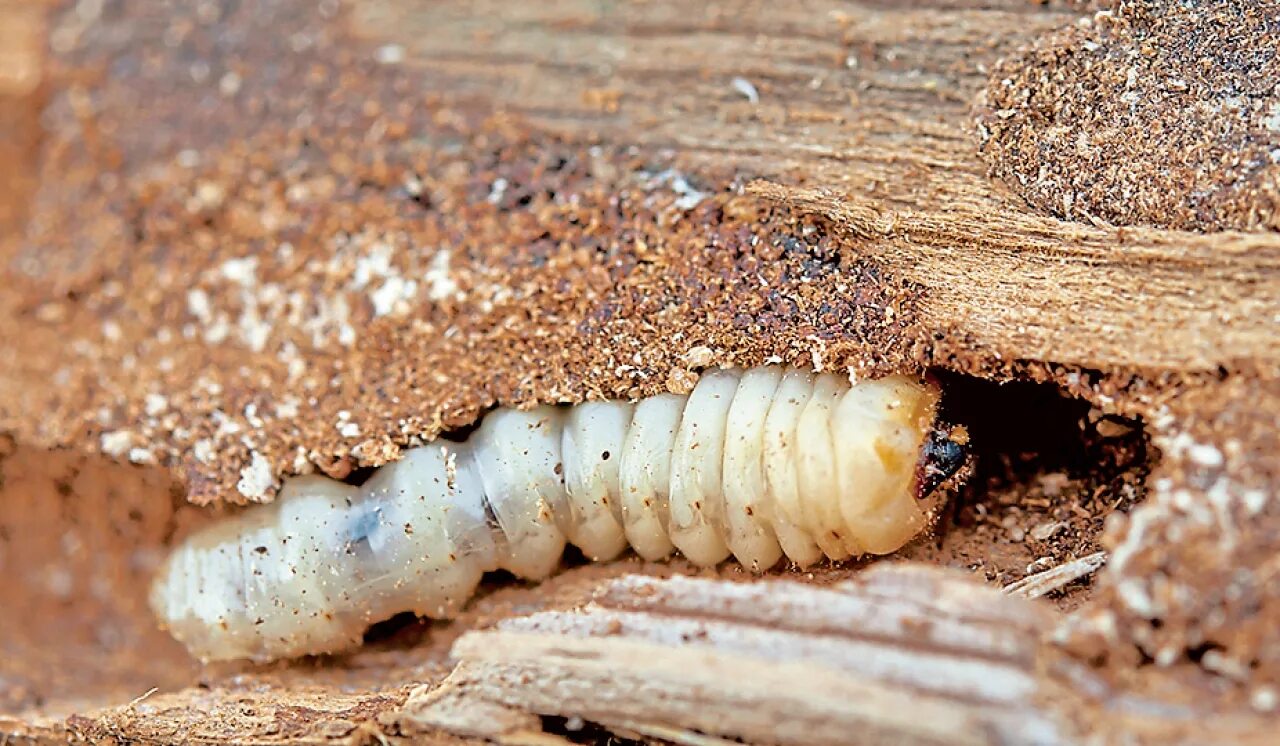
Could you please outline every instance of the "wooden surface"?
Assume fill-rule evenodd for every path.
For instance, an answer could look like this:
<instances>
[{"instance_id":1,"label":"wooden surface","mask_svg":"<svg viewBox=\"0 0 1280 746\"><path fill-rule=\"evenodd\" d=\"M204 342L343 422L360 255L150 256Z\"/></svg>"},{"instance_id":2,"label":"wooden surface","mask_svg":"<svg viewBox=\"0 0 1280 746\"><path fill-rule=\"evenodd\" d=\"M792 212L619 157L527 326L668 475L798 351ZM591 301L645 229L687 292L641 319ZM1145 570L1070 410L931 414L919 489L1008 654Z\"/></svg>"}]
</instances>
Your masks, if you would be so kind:
<instances>
[{"instance_id":1,"label":"wooden surface","mask_svg":"<svg viewBox=\"0 0 1280 746\"><path fill-rule=\"evenodd\" d=\"M403 49L404 63L440 78L444 98L510 111L561 134L670 149L707 170L728 166L741 176L746 194L824 219L852 255L871 258L896 278L925 288L918 305L921 322L939 340L929 355L944 366L988 375L1006 364L1029 361L1047 367L1056 381L1104 409L1116 408L1143 417L1166 457L1151 479L1155 494L1129 516L1116 516L1109 538L1124 551L1099 575L1108 601L1091 611L1099 645L1132 645L1165 663L1181 660L1207 640L1231 649L1222 670L1256 670L1240 682L1274 682L1280 667L1273 635L1263 631L1280 596L1270 562L1280 538L1280 460L1274 447L1280 348L1280 236L1273 232L1191 232L1058 219L1037 211L988 174L977 152L975 120L994 63L1053 36L1053 30L1091 17L1081 4L955 1L892 3L757 3L687 7L681 3L533 5L516 11L406 3L364 6L354 17L359 34ZM1114 13L1162 13L1160 0L1122 2ZM1117 373L1122 392L1077 382ZM1150 169L1161 169L1161 152L1144 153ZM1204 74L1249 74L1227 66Z\"/></svg>"},{"instance_id":2,"label":"wooden surface","mask_svg":"<svg viewBox=\"0 0 1280 746\"><path fill-rule=\"evenodd\" d=\"M39 149L39 113L43 97L40 90L43 74L45 52L44 41L47 35L44 9L40 4L21 0L0 0L0 247L21 228L30 194L35 189L35 164Z\"/></svg>"},{"instance_id":3,"label":"wooden surface","mask_svg":"<svg viewBox=\"0 0 1280 746\"><path fill-rule=\"evenodd\" d=\"M976 154L970 113L994 60L1081 16L1065 3L963 0L699 4L683 2L444 3L405 1L353 5L350 18L312 19L338 48L398 70L391 80L347 74L315 113L324 146L310 151L336 194L373 203L367 214L321 199L296 223L299 251L331 252L332 226L370 221L405 233L436 219L446 225L412 247L477 243L477 263L517 255L547 238L566 284L539 297L545 275L520 275L524 292L495 320L421 302L422 315L357 321L352 350L324 343L305 362L326 382L315 401L363 414L386 402L429 411L430 425L380 413L402 440L441 426L443 412L461 422L497 399L549 400L606 386L582 377L660 349L649 375L672 371L673 328L729 327L733 315L712 317L689 287L748 276L710 250L750 252L749 219L711 223L726 214L777 211L782 232L816 228L846 261L792 274L851 305L882 304L889 332L901 307L925 362L993 377L1034 372L1099 405L1142 417L1165 457L1153 475L1151 498L1108 531L1109 562L1090 554L1070 571L1095 574L1102 592L1071 616L939 576L875 573L854 589L767 585L770 602L733 605L753 587L679 580L643 596L644 580L617 584L579 611L546 613L464 638L453 683L404 698L411 683L438 678L388 652L350 664L324 660L217 682L39 724L3 724L0 733L34 732L43 740L234 743L388 741L442 734L547 744L534 713L580 717L675 742L716 743L720 735L772 741L875 731L887 740L1006 735L1011 742L1071 741L1080 733L1166 742L1243 741L1274 733L1275 709L1263 695L1280 677L1276 548L1280 543L1280 456L1276 441L1280 239L1275 234L1195 233L1066 222L1037 213L988 176ZM220 352L213 362L176 364L174 379L155 373L172 351L144 345L191 322L186 293L194 277L212 277L241 247L234 222L199 225L201 185L234 203L234 214L256 229L283 210L289 191L296 120L272 121L268 105L261 129L219 123L299 85L297 78L244 77L245 92L195 116L194 102L216 101L188 75L190 59L157 55L154 67L109 67L95 131L128 156L116 188L86 187L84 204L58 205L61 173L46 172L49 232L102 222L113 237L103 245L76 234L72 252L89 270L52 277L58 302L31 303L20 327L31 350L58 350L75 330L79 381L103 396L90 404L39 392L76 416L107 418L120 433L137 424L137 447L111 455L172 464L162 446L202 426L240 442L277 426L302 441L267 453L275 464L294 463L293 446L325 466L352 468L329 415L305 408L284 426L272 406L288 378L255 377L272 355L195 339L187 347ZM565 221L489 200L498 174L528 173L527 151L578 154L601 146L603 168L617 171L629 151L638 162L676 163L692 185L737 190L698 212L627 214L579 183L529 176L530 184L587 200ZM687 304L674 309L681 326L648 326L650 337L611 348L596 344L547 366L545 340L571 344L603 308L622 307L608 261L632 260L628 298L669 286L637 244L685 230L660 256ZM386 148L370 144L349 97L383 103L391 93L464 131L422 144L414 130ZM12 422L37 441L105 448L98 429L49 427L45 411L23 411L37 380L65 389L63 357L13 380ZM407 203L386 174L367 182L333 164L362 157L403 168L442 163L438 188L468 234L461 238L439 205ZM153 46L125 44L135 28L160 51L160 31L110 15L83 58L98 63ZM921 697L926 686L931 718L898 718L894 708L843 707L864 697L891 704ZM429 340L426 372L385 353L416 331ZM898 660L903 676L853 665L810 677L829 650L860 664ZM291 287L287 260L272 279L293 292L335 293L350 272ZM955 666L980 658L1007 677L946 679ZM197 139L205 171L173 166L170 151ZM796 320L784 344L820 361L825 340L809 343ZM804 715L807 731L771 732L769 716ZM157 391L172 402L159 416L129 421ZM266 47L236 49L248 59L274 59L286 27ZM953 613L965 598L981 599L1001 615ZM161 70L158 98L129 73ZM697 692L680 689L694 661L706 667ZM68 160L96 179L98 164L67 147ZM119 307L176 289L172 305ZM213 495L230 487L204 473L190 482ZM477 355L483 376L441 363ZM1042 577L1012 590L1034 595L1059 581ZM131 235L107 218L124 216L152 230ZM229 395L204 408L193 387ZM841 603L864 609L853 634ZM715 634L673 639L679 625ZM861 325L837 341L864 344ZM628 192L633 203L652 199L653 189ZM629 184L591 172L595 185ZM579 317L545 300L567 298ZM605 238L573 231L602 224ZM219 62L216 45L195 52ZM176 377L196 368L196 385Z\"/></svg>"},{"instance_id":4,"label":"wooden surface","mask_svg":"<svg viewBox=\"0 0 1280 746\"><path fill-rule=\"evenodd\" d=\"M929 290L923 310L929 324L966 334L975 346L1008 357L1102 368L1118 366L1205 371L1244 362L1280 363L1280 238L1273 234L1202 234L1068 222L1037 214L987 175L976 153L971 110L993 62L1043 33L1079 19L1077 12L1026 2L841 3L812 1L781 6L767 2L697 5L677 2L619 3L368 3L356 8L356 30L377 43L402 46L406 65L421 67L449 97L511 112L556 131L662 148L767 179L749 191L828 217L855 237L854 247ZM758 103L734 87L737 78L750 82Z\"/></svg>"},{"instance_id":5,"label":"wooden surface","mask_svg":"<svg viewBox=\"0 0 1280 746\"><path fill-rule=\"evenodd\" d=\"M1249 743L1266 727L1248 713L1219 713L1209 729L1197 721L1210 711L1110 687L1086 667L1058 656L1046 642L1056 623L1049 607L978 585L961 575L926 566L883 564L869 570L856 580L822 588L783 580L746 584L677 578L624 577L600 587L589 606L506 620L494 630L465 634L453 648L460 664L441 686L420 688L404 705L404 720L409 726L489 738L500 742L533 743L537 724L526 713L579 718L606 725L621 734L641 734L689 744L745 742L788 744L1063 744L1127 733L1185 742L1211 738L1220 743Z\"/></svg>"}]
</instances>

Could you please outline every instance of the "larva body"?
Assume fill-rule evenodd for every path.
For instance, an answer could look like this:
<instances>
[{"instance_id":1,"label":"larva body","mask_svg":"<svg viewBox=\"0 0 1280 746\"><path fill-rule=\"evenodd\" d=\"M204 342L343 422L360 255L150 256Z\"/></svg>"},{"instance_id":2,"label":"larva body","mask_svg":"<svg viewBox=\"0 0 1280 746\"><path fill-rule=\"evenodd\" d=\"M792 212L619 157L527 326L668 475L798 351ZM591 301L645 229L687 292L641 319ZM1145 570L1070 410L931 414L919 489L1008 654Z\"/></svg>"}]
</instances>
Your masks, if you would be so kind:
<instances>
[{"instance_id":1,"label":"larva body","mask_svg":"<svg viewBox=\"0 0 1280 746\"><path fill-rule=\"evenodd\" d=\"M678 549L696 564L713 565L732 555L751 570L767 570L785 555L798 564L895 551L927 526L928 505L919 499L918 465L933 423L938 394L936 388L898 376L851 385L843 376L767 366L744 371L720 370L705 373L689 396L665 394L634 402L616 401L493 411L466 442L439 441L407 452L402 460L381 467L360 488L315 475L290 479L277 500L195 534L173 552L154 584L151 602L164 625L202 660L269 659L340 650L358 642L367 625L405 611L440 619L454 615L473 593L483 573L501 568L533 580L553 573L568 541L594 560L610 560L629 546L646 559L659 559Z\"/></svg>"}]
</instances>

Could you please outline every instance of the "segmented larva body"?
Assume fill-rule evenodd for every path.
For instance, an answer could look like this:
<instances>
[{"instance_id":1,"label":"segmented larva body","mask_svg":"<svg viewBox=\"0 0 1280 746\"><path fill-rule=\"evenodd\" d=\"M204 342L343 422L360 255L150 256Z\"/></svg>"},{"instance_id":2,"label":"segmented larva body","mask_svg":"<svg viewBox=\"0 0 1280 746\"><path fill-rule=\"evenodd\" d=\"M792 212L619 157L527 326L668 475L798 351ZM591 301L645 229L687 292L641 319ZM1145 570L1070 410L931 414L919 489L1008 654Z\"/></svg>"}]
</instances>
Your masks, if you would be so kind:
<instances>
[{"instance_id":1,"label":"segmented larva body","mask_svg":"<svg viewBox=\"0 0 1280 746\"><path fill-rule=\"evenodd\" d=\"M713 565L733 555L750 570L766 570L785 555L799 565L895 551L927 526L929 505L918 496L918 462L934 421L937 389L899 376L851 384L846 377L767 365L744 371L707 371L689 395L663 394L635 402L615 401L493 411L465 442L440 441L407 451L401 460L381 467L360 487L313 475L288 480L277 500L195 534L173 552L154 584L151 602L164 625L197 656L206 660L247 658L259 660L335 651L357 643L368 624L408 611L438 619L453 616L472 595L483 573L501 568L531 580L552 574L568 541L596 561L614 558L629 545L646 559L659 559L678 549L695 564Z\"/></svg>"}]
</instances>

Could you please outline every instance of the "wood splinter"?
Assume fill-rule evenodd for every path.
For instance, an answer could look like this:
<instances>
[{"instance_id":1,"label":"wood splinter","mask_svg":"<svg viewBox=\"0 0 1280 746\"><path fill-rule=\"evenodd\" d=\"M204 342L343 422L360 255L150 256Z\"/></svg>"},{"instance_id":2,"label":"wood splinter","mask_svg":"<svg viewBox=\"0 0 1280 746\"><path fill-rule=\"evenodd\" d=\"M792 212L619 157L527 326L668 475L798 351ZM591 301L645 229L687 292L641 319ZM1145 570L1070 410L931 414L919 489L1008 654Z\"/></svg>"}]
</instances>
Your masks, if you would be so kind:
<instances>
[{"instance_id":1,"label":"wood splinter","mask_svg":"<svg viewBox=\"0 0 1280 746\"><path fill-rule=\"evenodd\" d=\"M754 743L831 744L851 742L933 743L1071 743L1070 727L1034 702L1047 691L1037 677L1039 639L1051 623L1047 608L934 568L906 564L875 567L856 581L821 587L783 580L748 584L678 577L665 580L631 575L605 584L585 608L548 612L503 621L493 630L465 634L453 647L460 664L441 687L416 691L405 706L405 725L510 743L531 742L529 713L582 718L621 733L636 733L676 743L720 743L723 737Z\"/></svg>"},{"instance_id":2,"label":"wood splinter","mask_svg":"<svg viewBox=\"0 0 1280 746\"><path fill-rule=\"evenodd\" d=\"M399 720L405 732L443 732L507 744L560 744L559 736L542 731L540 715L594 722L621 736L694 746L745 742L765 744L1073 744L1089 742L1084 734L1141 735L1142 742L1255 744L1268 728L1253 712L1237 711L1214 716L1205 704L1155 697L1139 688L1124 689L1050 645L1058 619L1051 606L979 583L957 572L923 564L877 564L854 580L824 587L783 579L746 584L722 580L628 576L604 583L585 606L504 620L495 629L464 634L453 647L459 665L440 686L420 688L408 698Z\"/></svg>"}]
</instances>

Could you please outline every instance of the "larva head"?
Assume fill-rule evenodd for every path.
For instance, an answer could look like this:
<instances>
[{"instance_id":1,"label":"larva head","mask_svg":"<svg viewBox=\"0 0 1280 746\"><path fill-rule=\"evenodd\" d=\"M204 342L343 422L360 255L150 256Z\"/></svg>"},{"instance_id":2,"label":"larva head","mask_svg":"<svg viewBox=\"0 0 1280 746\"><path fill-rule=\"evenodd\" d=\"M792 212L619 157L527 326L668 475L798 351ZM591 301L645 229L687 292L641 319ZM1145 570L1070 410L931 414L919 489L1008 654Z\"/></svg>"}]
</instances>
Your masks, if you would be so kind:
<instances>
[{"instance_id":1,"label":"larva head","mask_svg":"<svg viewBox=\"0 0 1280 746\"><path fill-rule=\"evenodd\" d=\"M858 382L843 398L832 421L832 431L840 451L838 468L841 481L841 507L846 531L858 541L863 551L872 554L885 554L896 551L926 528L933 513L933 501L918 501L918 463L928 434L933 428L940 393L936 386L903 376Z\"/></svg>"},{"instance_id":2,"label":"larva head","mask_svg":"<svg viewBox=\"0 0 1280 746\"><path fill-rule=\"evenodd\" d=\"M966 429L962 426L951 427L937 426L930 430L922 447L916 475L917 498L922 500L931 496L937 488L961 470L967 461L969 437Z\"/></svg>"}]
</instances>

